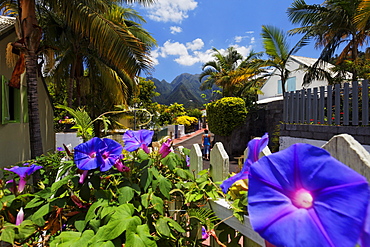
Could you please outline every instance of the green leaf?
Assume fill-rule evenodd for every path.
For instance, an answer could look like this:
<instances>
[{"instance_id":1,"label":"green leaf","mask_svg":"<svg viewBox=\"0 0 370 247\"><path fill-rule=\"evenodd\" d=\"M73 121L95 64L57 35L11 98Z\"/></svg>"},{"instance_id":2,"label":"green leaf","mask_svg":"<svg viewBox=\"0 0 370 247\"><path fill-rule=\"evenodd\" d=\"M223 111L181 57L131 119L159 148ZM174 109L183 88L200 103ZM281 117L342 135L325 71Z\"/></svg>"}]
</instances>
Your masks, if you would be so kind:
<instances>
[{"instance_id":1,"label":"green leaf","mask_svg":"<svg viewBox=\"0 0 370 247\"><path fill-rule=\"evenodd\" d=\"M142 169L142 174L140 179L140 183L141 185L144 189L145 192L149 186L152 182L153 178L153 176L152 172L148 169L144 169L143 171Z\"/></svg>"},{"instance_id":2,"label":"green leaf","mask_svg":"<svg viewBox=\"0 0 370 247\"><path fill-rule=\"evenodd\" d=\"M185 170L181 168L177 168L173 171L177 174L176 175L183 179L186 179L193 178L193 175L187 170Z\"/></svg>"},{"instance_id":3,"label":"green leaf","mask_svg":"<svg viewBox=\"0 0 370 247\"><path fill-rule=\"evenodd\" d=\"M114 243L111 241L107 241L105 242L99 242L90 244L89 247L115 247Z\"/></svg>"},{"instance_id":4,"label":"green leaf","mask_svg":"<svg viewBox=\"0 0 370 247\"><path fill-rule=\"evenodd\" d=\"M170 237L171 233L169 226L167 222L167 221L162 218L159 218L156 223L155 228L156 226L156 231L161 235L168 237Z\"/></svg>"},{"instance_id":5,"label":"green leaf","mask_svg":"<svg viewBox=\"0 0 370 247\"><path fill-rule=\"evenodd\" d=\"M53 193L54 192L52 192L50 187L46 187L45 189L40 191L35 194L35 195L40 197L44 199L49 199Z\"/></svg>"},{"instance_id":6,"label":"green leaf","mask_svg":"<svg viewBox=\"0 0 370 247\"><path fill-rule=\"evenodd\" d=\"M142 205L146 208L148 208L149 204L149 195L148 193L141 196L141 201Z\"/></svg>"},{"instance_id":7,"label":"green leaf","mask_svg":"<svg viewBox=\"0 0 370 247\"><path fill-rule=\"evenodd\" d=\"M69 175L60 180L52 184L51 189L52 192L54 192L64 185L68 183L69 180L73 177L75 176L73 175Z\"/></svg>"},{"instance_id":8,"label":"green leaf","mask_svg":"<svg viewBox=\"0 0 370 247\"><path fill-rule=\"evenodd\" d=\"M180 162L177 155L174 153L169 153L166 157L161 160L161 161L164 165L168 166L169 169L172 170L179 166L180 166Z\"/></svg>"},{"instance_id":9,"label":"green leaf","mask_svg":"<svg viewBox=\"0 0 370 247\"><path fill-rule=\"evenodd\" d=\"M40 205L45 203L45 200L40 197L36 196L37 197L33 198L30 202L29 201L25 207L25 209L31 208L35 207L40 206Z\"/></svg>"},{"instance_id":10,"label":"green leaf","mask_svg":"<svg viewBox=\"0 0 370 247\"><path fill-rule=\"evenodd\" d=\"M16 234L16 239L26 239L34 233L37 228L34 223L30 220L24 220L18 227L18 234Z\"/></svg>"},{"instance_id":11,"label":"green leaf","mask_svg":"<svg viewBox=\"0 0 370 247\"><path fill-rule=\"evenodd\" d=\"M177 231L181 233L184 233L185 231L177 222L172 219L167 217L163 217L163 219L167 221L169 224L171 226Z\"/></svg>"},{"instance_id":12,"label":"green leaf","mask_svg":"<svg viewBox=\"0 0 370 247\"><path fill-rule=\"evenodd\" d=\"M9 226L7 227L6 227L2 229L0 238L1 240L9 243L14 244L15 233L14 228L15 230L15 226Z\"/></svg>"},{"instance_id":13,"label":"green leaf","mask_svg":"<svg viewBox=\"0 0 370 247\"><path fill-rule=\"evenodd\" d=\"M170 199L170 192L172 188L172 183L166 178L162 176L161 175L158 179L159 183L159 188L162 194L168 199Z\"/></svg>"},{"instance_id":14,"label":"green leaf","mask_svg":"<svg viewBox=\"0 0 370 247\"><path fill-rule=\"evenodd\" d=\"M138 158L141 160L146 160L150 157L149 156L147 153L140 149L139 151L138 149Z\"/></svg>"},{"instance_id":15,"label":"green leaf","mask_svg":"<svg viewBox=\"0 0 370 247\"><path fill-rule=\"evenodd\" d=\"M126 187L119 188L119 192L118 199L119 203L122 204L130 202L133 199L134 195L134 189L128 186L124 186Z\"/></svg>"},{"instance_id":16,"label":"green leaf","mask_svg":"<svg viewBox=\"0 0 370 247\"><path fill-rule=\"evenodd\" d=\"M161 198L154 195L152 195L151 200L151 202L154 208L155 209L161 214L163 215L164 208L164 204L162 199Z\"/></svg>"},{"instance_id":17,"label":"green leaf","mask_svg":"<svg viewBox=\"0 0 370 247\"><path fill-rule=\"evenodd\" d=\"M115 212L107 223L106 225L100 227L94 238L90 240L90 243L103 241L112 240L116 238L122 234L127 228L129 224L137 225L141 224L140 218L136 216L132 217L133 213L134 213L134 209L133 205L129 204L125 204L118 206Z\"/></svg>"},{"instance_id":18,"label":"green leaf","mask_svg":"<svg viewBox=\"0 0 370 247\"><path fill-rule=\"evenodd\" d=\"M92 238L94 237L94 231L92 230L87 230L82 233L82 234L78 232L62 232L60 235L55 238L55 240L50 243L50 247L87 247L88 245L88 241Z\"/></svg>"},{"instance_id":19,"label":"green leaf","mask_svg":"<svg viewBox=\"0 0 370 247\"><path fill-rule=\"evenodd\" d=\"M89 209L85 218L85 225L86 225L88 221L96 217L97 217L96 209L97 210L99 208L103 206L107 206L108 205L108 201L103 199L99 199L99 200L92 204Z\"/></svg>"},{"instance_id":20,"label":"green leaf","mask_svg":"<svg viewBox=\"0 0 370 247\"><path fill-rule=\"evenodd\" d=\"M125 247L156 247L157 245L152 236L150 235L148 226L145 224L146 225L141 225L137 226L136 231L128 230L126 233L126 238L127 240L125 244Z\"/></svg>"},{"instance_id":21,"label":"green leaf","mask_svg":"<svg viewBox=\"0 0 370 247\"><path fill-rule=\"evenodd\" d=\"M32 221L34 221L40 218L42 218L51 211L51 208L50 203L48 203L46 204L37 210L32 216Z\"/></svg>"},{"instance_id":22,"label":"green leaf","mask_svg":"<svg viewBox=\"0 0 370 247\"><path fill-rule=\"evenodd\" d=\"M81 189L79 193L80 198L83 200L88 202L90 199L90 190L89 185L88 183L84 183L81 188Z\"/></svg>"}]
</instances>

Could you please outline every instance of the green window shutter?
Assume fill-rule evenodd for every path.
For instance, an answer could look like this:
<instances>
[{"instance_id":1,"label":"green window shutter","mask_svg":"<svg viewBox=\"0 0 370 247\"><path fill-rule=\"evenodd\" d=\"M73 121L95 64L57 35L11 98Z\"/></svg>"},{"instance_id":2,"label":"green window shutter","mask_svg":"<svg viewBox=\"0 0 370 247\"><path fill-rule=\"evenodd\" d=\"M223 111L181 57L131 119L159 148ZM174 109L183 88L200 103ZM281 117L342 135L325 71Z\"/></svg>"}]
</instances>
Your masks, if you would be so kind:
<instances>
[{"instance_id":1,"label":"green window shutter","mask_svg":"<svg viewBox=\"0 0 370 247\"><path fill-rule=\"evenodd\" d=\"M26 87L21 87L21 94L23 110L23 123L28 123L29 121L28 106L27 89Z\"/></svg>"},{"instance_id":2,"label":"green window shutter","mask_svg":"<svg viewBox=\"0 0 370 247\"><path fill-rule=\"evenodd\" d=\"M289 92L296 91L296 77L290 77L289 79L288 77L287 84L287 91Z\"/></svg>"},{"instance_id":3,"label":"green window shutter","mask_svg":"<svg viewBox=\"0 0 370 247\"><path fill-rule=\"evenodd\" d=\"M3 124L7 124L9 121L10 116L9 111L9 90L8 86L6 82L5 76L2 75L1 78L1 97L2 95L1 102L1 123Z\"/></svg>"}]
</instances>

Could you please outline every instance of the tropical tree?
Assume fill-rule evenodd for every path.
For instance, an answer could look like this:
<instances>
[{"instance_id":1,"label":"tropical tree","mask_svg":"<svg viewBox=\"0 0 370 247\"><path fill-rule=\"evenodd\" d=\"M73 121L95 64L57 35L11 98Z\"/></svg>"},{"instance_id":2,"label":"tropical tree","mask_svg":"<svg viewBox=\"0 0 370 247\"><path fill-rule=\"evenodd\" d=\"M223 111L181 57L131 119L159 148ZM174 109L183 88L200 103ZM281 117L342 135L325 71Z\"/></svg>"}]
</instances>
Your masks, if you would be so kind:
<instances>
[{"instance_id":1,"label":"tropical tree","mask_svg":"<svg viewBox=\"0 0 370 247\"><path fill-rule=\"evenodd\" d=\"M120 27L113 22L104 17L104 13L110 12L110 6L115 3L129 3L136 2L146 4L153 2L152 0L131 0L124 1L112 0L100 1L96 0L86 1L69 1L45 0L43 1L37 1L37 10L45 7L50 15L64 16L64 23L72 32L81 34L81 37L89 42L89 47L92 48L91 52L97 53L105 63L116 69L116 76L127 79L133 79L143 70L150 68L150 60L148 56L149 49L139 38L134 36L129 30ZM1 9L8 13L9 9L16 7L18 19L18 40L13 43L13 47L17 49L20 55L20 58L25 60L16 64L21 65L25 64L28 100L30 141L31 157L35 158L43 153L38 106L37 79L38 66L37 62L41 51L40 46L41 39L43 35L37 16L35 0L26 0L15 2L11 0L0 0ZM72 64L77 66L77 63Z\"/></svg>"},{"instance_id":2,"label":"tropical tree","mask_svg":"<svg viewBox=\"0 0 370 247\"><path fill-rule=\"evenodd\" d=\"M199 79L202 83L201 88L202 90L209 89L214 85L221 87L223 89L222 93L224 97L231 93L231 84L229 72L236 70L241 61L243 57L234 47L230 47L226 50L226 54L224 56L217 48L213 48L214 53L213 56L215 60L205 63L202 67L203 72L200 75ZM204 77L206 79L203 81Z\"/></svg>"},{"instance_id":3,"label":"tropical tree","mask_svg":"<svg viewBox=\"0 0 370 247\"><path fill-rule=\"evenodd\" d=\"M282 92L284 94L286 90L285 87L286 82L289 77L291 72L288 68L289 60L290 56L293 55L300 50L303 46L307 45L307 41L306 37L304 37L294 45L294 47L290 49L286 34L282 30L277 28L273 26L268 26L262 25L262 33L263 45L266 53L268 57L261 65L262 66L275 68L277 72L281 79Z\"/></svg>"},{"instance_id":4,"label":"tropical tree","mask_svg":"<svg viewBox=\"0 0 370 247\"><path fill-rule=\"evenodd\" d=\"M255 84L257 77L262 71L259 65L261 61L259 58L263 54L252 51L245 58L233 47L229 47L224 56L220 51L213 47L215 60L205 63L202 68L203 70L199 78L202 82L201 89L210 89L214 85L221 87L223 89L222 96L241 96L244 92Z\"/></svg>"},{"instance_id":5,"label":"tropical tree","mask_svg":"<svg viewBox=\"0 0 370 247\"><path fill-rule=\"evenodd\" d=\"M359 3L367 1L355 0L349 0L345 1L339 0L331 0L325 1L321 4L308 5L304 0L295 0L288 10L288 16L292 23L301 25L301 27L290 30L290 34L304 34L315 39L317 47L323 47L319 60L314 67L317 67L320 61L329 61L340 46L344 44L344 47L341 51L336 63L338 64L349 58L354 62L358 56L359 47L364 45L369 34L370 26L366 16L366 6ZM352 67L352 79L356 80L358 74L356 68ZM357 17L357 23L355 20Z\"/></svg>"}]
</instances>

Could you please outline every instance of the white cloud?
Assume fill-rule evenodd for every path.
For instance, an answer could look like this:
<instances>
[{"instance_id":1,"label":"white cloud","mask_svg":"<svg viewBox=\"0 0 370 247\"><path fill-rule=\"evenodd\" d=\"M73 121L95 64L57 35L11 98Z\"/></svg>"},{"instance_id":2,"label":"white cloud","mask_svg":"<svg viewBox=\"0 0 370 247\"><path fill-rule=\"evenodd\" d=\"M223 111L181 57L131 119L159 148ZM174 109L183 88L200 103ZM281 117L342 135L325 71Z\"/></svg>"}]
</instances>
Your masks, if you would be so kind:
<instances>
[{"instance_id":1,"label":"white cloud","mask_svg":"<svg viewBox=\"0 0 370 247\"><path fill-rule=\"evenodd\" d=\"M194 0L157 0L156 2L147 7L148 11L148 17L154 21L163 22L171 22L180 23L183 19L188 18L188 12L194 10L197 6L198 3Z\"/></svg>"},{"instance_id":2,"label":"white cloud","mask_svg":"<svg viewBox=\"0 0 370 247\"><path fill-rule=\"evenodd\" d=\"M244 37L242 36L236 36L235 38L234 36L234 40L236 43L240 43Z\"/></svg>"},{"instance_id":3,"label":"white cloud","mask_svg":"<svg viewBox=\"0 0 370 247\"><path fill-rule=\"evenodd\" d=\"M152 59L155 65L159 65L159 58L167 58L174 57L173 60L177 63L184 66L191 66L197 63L203 64L210 61L214 60L213 54L215 53L212 49L208 49L204 51L200 50L205 46L203 40L199 38L185 44L169 40L165 42L162 46L151 52ZM232 46L241 54L245 57L248 55L252 48L252 43L247 46L243 46L238 44L234 44L230 46ZM221 54L225 54L227 49L217 49Z\"/></svg>"},{"instance_id":4,"label":"white cloud","mask_svg":"<svg viewBox=\"0 0 370 247\"><path fill-rule=\"evenodd\" d=\"M161 55L162 57L166 57L168 55L173 55L184 56L189 54L185 45L178 42L173 42L173 43L169 40L164 43L163 47L161 47Z\"/></svg>"},{"instance_id":5,"label":"white cloud","mask_svg":"<svg viewBox=\"0 0 370 247\"><path fill-rule=\"evenodd\" d=\"M186 43L186 47L191 50L193 51L198 50L202 48L203 48L204 44L205 43L201 40L203 39L198 38L196 39L191 42Z\"/></svg>"},{"instance_id":6,"label":"white cloud","mask_svg":"<svg viewBox=\"0 0 370 247\"><path fill-rule=\"evenodd\" d=\"M172 26L170 27L171 33L172 34L181 33L182 32L182 28L178 26Z\"/></svg>"}]
</instances>

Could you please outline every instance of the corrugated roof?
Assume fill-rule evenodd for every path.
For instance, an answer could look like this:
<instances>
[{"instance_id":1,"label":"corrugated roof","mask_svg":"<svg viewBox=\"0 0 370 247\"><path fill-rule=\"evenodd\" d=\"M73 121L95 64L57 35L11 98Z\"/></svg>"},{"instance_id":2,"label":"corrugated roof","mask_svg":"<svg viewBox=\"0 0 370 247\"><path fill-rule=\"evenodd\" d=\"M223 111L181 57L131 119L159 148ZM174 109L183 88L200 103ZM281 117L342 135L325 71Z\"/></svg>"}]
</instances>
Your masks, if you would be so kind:
<instances>
[{"instance_id":1,"label":"corrugated roof","mask_svg":"<svg viewBox=\"0 0 370 247\"><path fill-rule=\"evenodd\" d=\"M291 55L290 57L294 60L295 60L300 63L308 66L312 66L317 60L316 58L312 58L299 56ZM326 62L324 62L325 66L326 67L330 68L335 67L331 64Z\"/></svg>"},{"instance_id":2,"label":"corrugated roof","mask_svg":"<svg viewBox=\"0 0 370 247\"><path fill-rule=\"evenodd\" d=\"M16 19L17 18L13 17L0 16L0 34L6 31L10 28L15 24Z\"/></svg>"}]
</instances>

